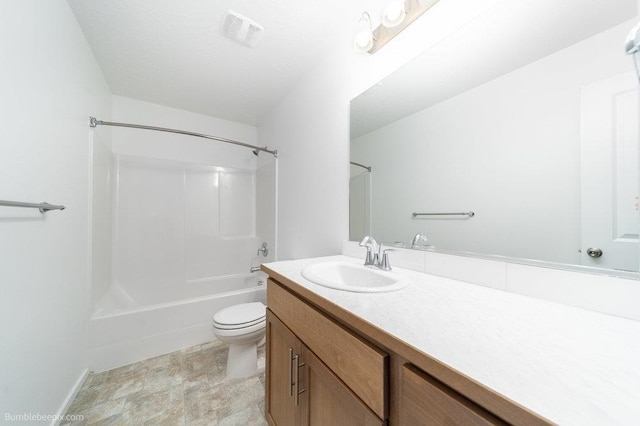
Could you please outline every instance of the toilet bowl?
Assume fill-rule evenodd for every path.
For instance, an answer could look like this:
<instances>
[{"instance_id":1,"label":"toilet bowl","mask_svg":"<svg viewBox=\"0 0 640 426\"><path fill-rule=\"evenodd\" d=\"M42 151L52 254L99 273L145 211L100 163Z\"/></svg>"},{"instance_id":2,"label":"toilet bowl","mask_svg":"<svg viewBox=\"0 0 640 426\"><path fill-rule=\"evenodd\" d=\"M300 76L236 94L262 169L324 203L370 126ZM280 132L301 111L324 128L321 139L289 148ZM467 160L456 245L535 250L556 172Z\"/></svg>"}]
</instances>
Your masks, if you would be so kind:
<instances>
[{"instance_id":1,"label":"toilet bowl","mask_svg":"<svg viewBox=\"0 0 640 426\"><path fill-rule=\"evenodd\" d=\"M213 316L213 332L217 339L230 345L227 362L227 376L233 378L246 377L257 373L265 367L258 368L257 350L258 346L264 344L266 331L266 306L259 302L252 302L235 305L222 309Z\"/></svg>"}]
</instances>

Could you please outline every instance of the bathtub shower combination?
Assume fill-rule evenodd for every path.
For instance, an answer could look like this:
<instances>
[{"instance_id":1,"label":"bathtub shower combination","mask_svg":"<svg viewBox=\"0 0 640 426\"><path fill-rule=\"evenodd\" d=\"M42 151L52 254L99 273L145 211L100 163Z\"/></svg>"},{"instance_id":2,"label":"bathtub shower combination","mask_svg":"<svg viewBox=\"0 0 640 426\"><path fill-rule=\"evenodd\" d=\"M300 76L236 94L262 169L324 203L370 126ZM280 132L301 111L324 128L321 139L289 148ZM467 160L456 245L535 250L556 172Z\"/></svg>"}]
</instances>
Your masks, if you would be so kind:
<instances>
[{"instance_id":1,"label":"bathtub shower combination","mask_svg":"<svg viewBox=\"0 0 640 426\"><path fill-rule=\"evenodd\" d=\"M261 272L251 272L251 268L274 259L275 212L267 211L274 203L277 160L270 158L259 167L244 169L116 154L112 154L110 167L111 215L111 280L99 294L94 294L94 306L89 325L91 369L101 371L215 339L212 330L212 319L215 313L232 305L254 302L266 302L266 276ZM267 242L268 255L260 248ZM264 217L257 218L258 208Z\"/></svg>"}]
</instances>

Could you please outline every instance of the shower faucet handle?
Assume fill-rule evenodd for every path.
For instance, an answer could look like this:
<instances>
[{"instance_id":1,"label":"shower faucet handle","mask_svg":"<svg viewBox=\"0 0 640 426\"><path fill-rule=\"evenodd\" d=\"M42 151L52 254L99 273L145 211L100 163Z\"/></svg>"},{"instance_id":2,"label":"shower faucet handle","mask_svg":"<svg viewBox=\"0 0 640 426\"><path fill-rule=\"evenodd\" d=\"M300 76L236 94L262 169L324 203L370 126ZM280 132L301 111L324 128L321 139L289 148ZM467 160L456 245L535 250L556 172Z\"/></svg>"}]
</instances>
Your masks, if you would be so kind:
<instances>
[{"instance_id":1,"label":"shower faucet handle","mask_svg":"<svg viewBox=\"0 0 640 426\"><path fill-rule=\"evenodd\" d=\"M262 252L262 254L265 258L268 254L268 247L266 242L263 242L261 246L257 251L257 256L259 256Z\"/></svg>"}]
</instances>

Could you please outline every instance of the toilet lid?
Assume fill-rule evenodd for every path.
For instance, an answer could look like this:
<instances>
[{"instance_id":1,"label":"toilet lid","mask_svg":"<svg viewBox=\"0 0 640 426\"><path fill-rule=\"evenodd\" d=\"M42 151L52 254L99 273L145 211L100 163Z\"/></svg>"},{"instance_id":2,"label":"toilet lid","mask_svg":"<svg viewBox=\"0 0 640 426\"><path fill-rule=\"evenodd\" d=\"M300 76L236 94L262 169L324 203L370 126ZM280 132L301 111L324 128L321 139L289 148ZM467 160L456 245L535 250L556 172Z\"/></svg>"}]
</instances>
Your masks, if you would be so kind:
<instances>
[{"instance_id":1,"label":"toilet lid","mask_svg":"<svg viewBox=\"0 0 640 426\"><path fill-rule=\"evenodd\" d=\"M221 325L236 325L254 323L264 320L266 313L266 306L260 302L253 302L251 303L247 303L235 305L221 310L214 315L214 322Z\"/></svg>"}]
</instances>

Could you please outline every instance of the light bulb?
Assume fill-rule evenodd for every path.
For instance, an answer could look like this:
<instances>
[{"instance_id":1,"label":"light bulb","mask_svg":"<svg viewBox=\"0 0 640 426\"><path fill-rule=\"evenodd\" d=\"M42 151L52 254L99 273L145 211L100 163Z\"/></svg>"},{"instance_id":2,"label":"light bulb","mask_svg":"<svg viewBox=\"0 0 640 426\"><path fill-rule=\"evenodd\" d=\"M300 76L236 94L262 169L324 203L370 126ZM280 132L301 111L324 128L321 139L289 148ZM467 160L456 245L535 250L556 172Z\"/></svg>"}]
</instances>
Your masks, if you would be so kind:
<instances>
[{"instance_id":1,"label":"light bulb","mask_svg":"<svg viewBox=\"0 0 640 426\"><path fill-rule=\"evenodd\" d=\"M391 28L395 27L401 24L404 20L406 16L406 11L405 4L404 0L395 0L388 4L383 13L382 23L384 27Z\"/></svg>"},{"instance_id":2,"label":"light bulb","mask_svg":"<svg viewBox=\"0 0 640 426\"><path fill-rule=\"evenodd\" d=\"M358 51L365 52L372 48L373 42L373 37L371 32L367 30L364 30L357 33L354 39L354 48Z\"/></svg>"},{"instance_id":3,"label":"light bulb","mask_svg":"<svg viewBox=\"0 0 640 426\"><path fill-rule=\"evenodd\" d=\"M361 17L358 24L358 28L354 38L354 50L361 52L366 52L370 50L373 46L373 33L371 25L370 17L367 12L364 12Z\"/></svg>"}]
</instances>

